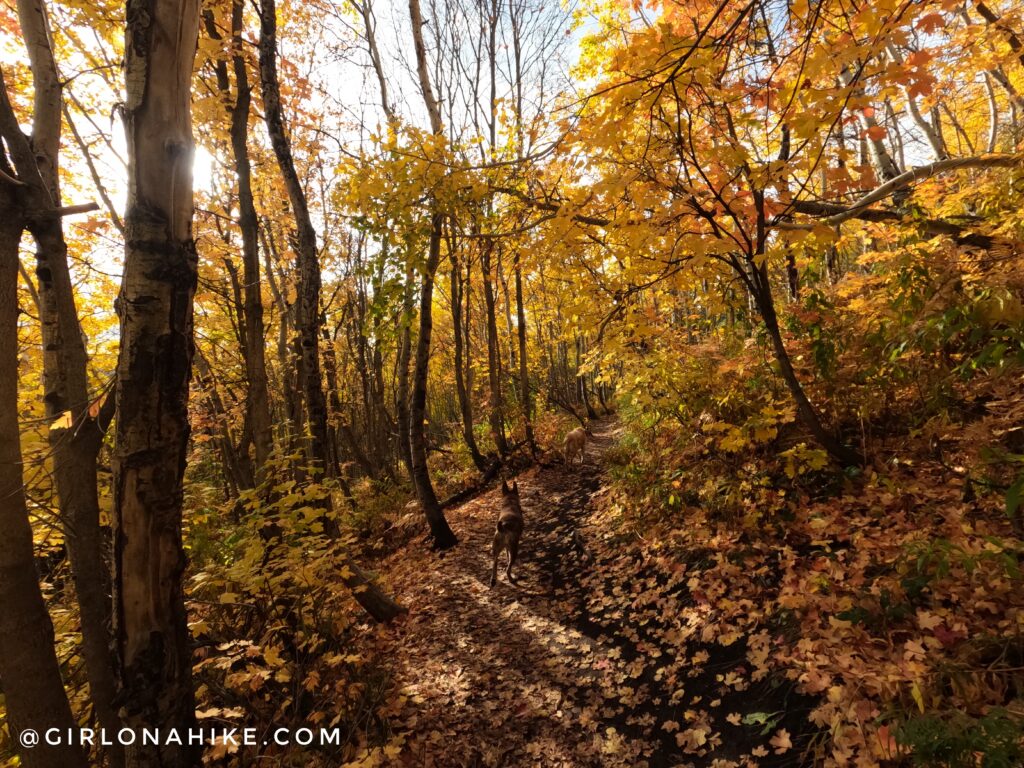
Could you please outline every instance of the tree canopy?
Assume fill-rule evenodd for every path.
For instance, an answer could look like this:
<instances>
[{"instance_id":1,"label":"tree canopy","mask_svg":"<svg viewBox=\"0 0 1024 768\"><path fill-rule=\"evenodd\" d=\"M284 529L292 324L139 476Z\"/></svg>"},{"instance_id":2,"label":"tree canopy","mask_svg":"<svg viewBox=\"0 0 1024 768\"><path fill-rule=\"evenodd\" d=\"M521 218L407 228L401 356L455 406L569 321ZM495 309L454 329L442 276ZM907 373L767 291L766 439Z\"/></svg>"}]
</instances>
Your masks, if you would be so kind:
<instances>
[{"instance_id":1,"label":"tree canopy","mask_svg":"<svg viewBox=\"0 0 1024 768\"><path fill-rule=\"evenodd\" d=\"M405 765L1017 766L1024 758L1024 589L1021 584L1024 474L1024 8L1014 2L795 0L471 0L258 0L21 0L0 7L0 526L0 758L24 766ZM244 746L214 734L199 744L70 740L31 749L24 732L211 728L255 726L261 738ZM523 489L522 582L487 589L491 539L513 477ZM336 729L328 744L263 739L276 728ZM561 441L577 427L587 444L578 468Z\"/></svg>"}]
</instances>

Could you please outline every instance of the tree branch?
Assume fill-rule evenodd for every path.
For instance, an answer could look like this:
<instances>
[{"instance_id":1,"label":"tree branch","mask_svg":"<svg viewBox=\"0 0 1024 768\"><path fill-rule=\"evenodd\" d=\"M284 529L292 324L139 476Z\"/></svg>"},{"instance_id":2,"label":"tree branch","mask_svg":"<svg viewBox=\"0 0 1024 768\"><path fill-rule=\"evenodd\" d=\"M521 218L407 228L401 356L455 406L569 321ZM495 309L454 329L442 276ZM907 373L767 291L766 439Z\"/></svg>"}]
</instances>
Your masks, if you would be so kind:
<instances>
[{"instance_id":1,"label":"tree branch","mask_svg":"<svg viewBox=\"0 0 1024 768\"><path fill-rule=\"evenodd\" d=\"M794 230L809 229L818 224L834 225L860 216L866 207L916 182L946 172L968 168L1015 167L1020 166L1024 160L1024 154L991 154L942 160L914 168L899 175L875 188L850 206L843 208L838 206L835 213L813 224L795 223L781 220L786 214L775 217L769 225L773 228L783 230ZM804 204L798 201L790 204L790 209L799 211L800 206Z\"/></svg>"}]
</instances>

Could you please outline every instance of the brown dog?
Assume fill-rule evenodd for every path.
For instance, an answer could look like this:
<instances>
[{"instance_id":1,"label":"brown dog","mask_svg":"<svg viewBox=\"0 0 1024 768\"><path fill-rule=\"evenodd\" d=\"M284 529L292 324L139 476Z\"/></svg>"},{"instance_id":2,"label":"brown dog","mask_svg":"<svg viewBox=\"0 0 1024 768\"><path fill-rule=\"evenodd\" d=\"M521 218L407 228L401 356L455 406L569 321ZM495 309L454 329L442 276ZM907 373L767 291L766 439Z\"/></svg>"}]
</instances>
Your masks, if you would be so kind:
<instances>
[{"instance_id":1,"label":"brown dog","mask_svg":"<svg viewBox=\"0 0 1024 768\"><path fill-rule=\"evenodd\" d=\"M493 563L490 584L492 588L496 582L499 555L504 549L508 554L508 561L505 571L508 580L514 583L511 570L518 553L519 545L524 526L524 519L520 501L517 483L513 483L511 489L503 479L502 488L504 507L501 512L498 519L492 546Z\"/></svg>"},{"instance_id":2,"label":"brown dog","mask_svg":"<svg viewBox=\"0 0 1024 768\"><path fill-rule=\"evenodd\" d=\"M585 452L585 447L588 435L586 431L582 426L569 432L564 439L563 452L566 465L573 463L577 454L579 455L581 464L583 464Z\"/></svg>"}]
</instances>

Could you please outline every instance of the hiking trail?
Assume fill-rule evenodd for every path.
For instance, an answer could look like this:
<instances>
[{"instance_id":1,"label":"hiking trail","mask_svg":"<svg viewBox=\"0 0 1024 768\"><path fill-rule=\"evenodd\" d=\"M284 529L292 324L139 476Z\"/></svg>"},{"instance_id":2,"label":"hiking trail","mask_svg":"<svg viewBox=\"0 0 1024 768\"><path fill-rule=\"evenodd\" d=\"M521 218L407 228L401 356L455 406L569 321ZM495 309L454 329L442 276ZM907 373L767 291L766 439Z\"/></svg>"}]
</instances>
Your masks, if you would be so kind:
<instances>
[{"instance_id":1,"label":"hiking trail","mask_svg":"<svg viewBox=\"0 0 1024 768\"><path fill-rule=\"evenodd\" d=\"M680 610L689 602L687 569L650 556L639 533L603 530L591 519L604 485L603 453L616 441L616 422L595 422L582 465L569 466L557 458L517 475L526 526L512 584L505 579L501 555L497 585L489 589L491 541L501 503L501 485L445 513L461 543L443 556L428 551L418 536L380 564L399 600L411 610L407 619L382 634L382 647L402 696L389 728L406 739L396 764L458 768L532 766L622 766L654 768L724 765L800 765L794 752L778 759L762 746L768 739L738 720L740 713L768 714L771 726L794 715L785 704L786 692L761 685L738 691L729 678L743 676L746 646L694 643L680 625ZM699 664L689 663L687 653L695 653Z\"/></svg>"}]
</instances>

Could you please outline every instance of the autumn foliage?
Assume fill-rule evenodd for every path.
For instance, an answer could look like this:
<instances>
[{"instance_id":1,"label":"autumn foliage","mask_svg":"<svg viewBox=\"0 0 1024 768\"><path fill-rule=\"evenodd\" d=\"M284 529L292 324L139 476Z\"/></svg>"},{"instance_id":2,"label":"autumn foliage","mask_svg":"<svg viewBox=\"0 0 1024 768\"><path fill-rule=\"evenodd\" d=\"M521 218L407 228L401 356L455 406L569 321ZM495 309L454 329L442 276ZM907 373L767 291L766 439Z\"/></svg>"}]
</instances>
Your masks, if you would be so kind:
<instances>
[{"instance_id":1,"label":"autumn foliage","mask_svg":"<svg viewBox=\"0 0 1024 768\"><path fill-rule=\"evenodd\" d=\"M6 418L0 518L15 533L0 551L0 573L13 607L0 620L0 760L11 765L151 765L155 756L86 744L61 755L19 749L18 731L45 717L89 727L190 725L207 726L338 730L330 744L206 743L202 763L346 766L927 766L1007 768L1024 764L1024 9L1011 2L775 0L382 2L180 2L186 39L164 49L154 2L20 2L0 8L0 272L9 283L0 303L0 396L18 408ZM502 479L522 487L523 530L516 582L487 586ZM566 465L561 441L575 427L589 435L582 463ZM194 765L199 751L166 749L160 765ZM12 659L39 658L28 677Z\"/></svg>"}]
</instances>

